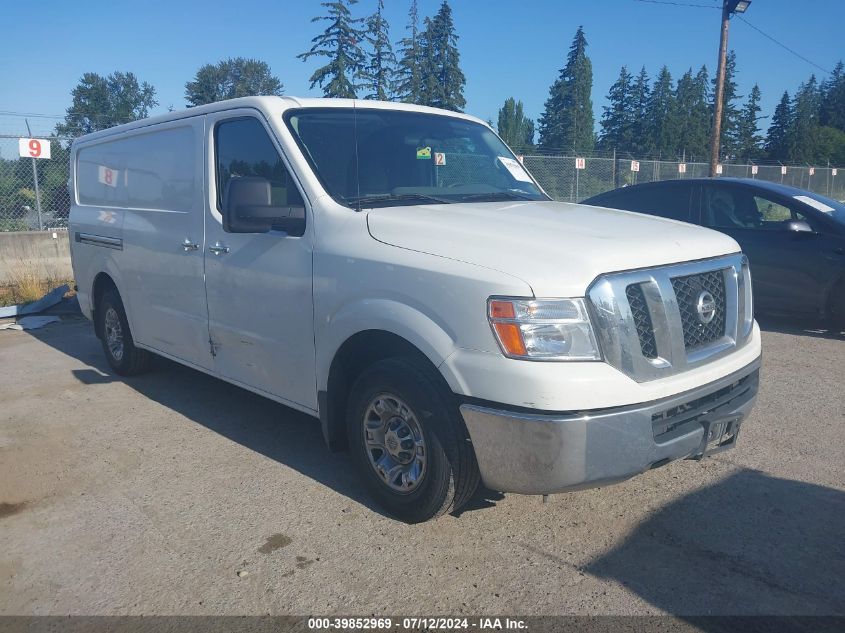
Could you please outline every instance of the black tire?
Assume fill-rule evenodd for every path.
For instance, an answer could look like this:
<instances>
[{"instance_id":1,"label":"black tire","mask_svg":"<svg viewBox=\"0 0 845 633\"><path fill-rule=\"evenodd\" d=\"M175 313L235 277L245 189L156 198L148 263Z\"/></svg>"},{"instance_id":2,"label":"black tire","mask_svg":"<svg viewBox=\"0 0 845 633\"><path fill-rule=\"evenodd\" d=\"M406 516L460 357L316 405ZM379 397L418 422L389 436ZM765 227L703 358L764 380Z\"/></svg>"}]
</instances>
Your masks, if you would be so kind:
<instances>
[{"instance_id":1,"label":"black tire","mask_svg":"<svg viewBox=\"0 0 845 633\"><path fill-rule=\"evenodd\" d=\"M151 362L151 354L145 350L135 347L131 332L120 296L115 289L108 289L102 294L97 309L97 331L99 332L104 353L109 364L116 373L122 376L132 376L141 374L149 370ZM110 338L113 332L119 332L122 346L119 350L115 344L115 339Z\"/></svg>"},{"instance_id":2,"label":"black tire","mask_svg":"<svg viewBox=\"0 0 845 633\"><path fill-rule=\"evenodd\" d=\"M458 509L469 500L479 484L480 474L472 446L452 394L442 383L442 379L422 363L412 359L396 358L376 362L364 371L354 384L349 400L347 419L350 448L363 480L376 501L391 514L408 523L419 523ZM407 405L416 429L420 430L424 445L423 472L412 490L401 492L394 489L377 471L371 460L372 450L368 450L365 440L366 415L375 413L371 406L382 397L390 400L391 396Z\"/></svg>"}]
</instances>

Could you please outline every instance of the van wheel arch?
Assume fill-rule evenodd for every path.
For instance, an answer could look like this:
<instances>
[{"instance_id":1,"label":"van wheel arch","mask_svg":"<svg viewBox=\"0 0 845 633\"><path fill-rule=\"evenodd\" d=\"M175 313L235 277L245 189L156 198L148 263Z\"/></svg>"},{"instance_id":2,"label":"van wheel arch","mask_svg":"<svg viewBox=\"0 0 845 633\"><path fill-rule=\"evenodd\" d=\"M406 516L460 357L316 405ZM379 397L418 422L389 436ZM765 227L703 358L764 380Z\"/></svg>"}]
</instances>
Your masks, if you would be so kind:
<instances>
[{"instance_id":1,"label":"van wheel arch","mask_svg":"<svg viewBox=\"0 0 845 633\"><path fill-rule=\"evenodd\" d=\"M95 328L95 333L97 337L101 339L103 334L101 328L98 324L99 320L96 313L102 297L107 290L112 289L119 294L116 284L109 274L101 271L95 278L93 283L91 296L92 300L92 318Z\"/></svg>"},{"instance_id":2,"label":"van wheel arch","mask_svg":"<svg viewBox=\"0 0 845 633\"><path fill-rule=\"evenodd\" d=\"M378 361L390 358L402 358L414 360L431 370L432 374L440 377L447 390L451 390L433 362L419 349L403 337L384 330L366 330L354 334L343 343L335 354L330 367L326 391L318 392L318 403L320 418L324 440L331 451L343 451L349 448L346 419L347 405L352 385L365 369Z\"/></svg>"}]
</instances>

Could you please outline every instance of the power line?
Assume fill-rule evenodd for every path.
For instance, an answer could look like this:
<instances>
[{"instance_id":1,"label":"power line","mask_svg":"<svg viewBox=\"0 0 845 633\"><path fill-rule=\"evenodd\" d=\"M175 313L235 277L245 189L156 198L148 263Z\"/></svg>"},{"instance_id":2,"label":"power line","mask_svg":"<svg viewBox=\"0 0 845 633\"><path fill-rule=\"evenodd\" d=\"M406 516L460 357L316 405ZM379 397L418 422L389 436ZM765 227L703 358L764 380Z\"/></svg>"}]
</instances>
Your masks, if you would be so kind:
<instances>
[{"instance_id":1,"label":"power line","mask_svg":"<svg viewBox=\"0 0 845 633\"><path fill-rule=\"evenodd\" d=\"M811 60L805 57L754 25L742 16L738 14L734 16L738 18L744 23L768 39L775 43L800 59L806 62L827 74L832 72L822 67Z\"/></svg>"},{"instance_id":2,"label":"power line","mask_svg":"<svg viewBox=\"0 0 845 633\"><path fill-rule=\"evenodd\" d=\"M36 113L30 113L10 111L0 110L0 115L5 116L15 116L22 117L41 118L58 119L62 119L65 117L62 115L52 115Z\"/></svg>"},{"instance_id":3,"label":"power line","mask_svg":"<svg viewBox=\"0 0 845 633\"><path fill-rule=\"evenodd\" d=\"M702 4L688 3L676 2L668 0L636 0L634 1L656 4L670 5L677 6L699 8L717 9L721 9L721 6L706 5Z\"/></svg>"}]
</instances>

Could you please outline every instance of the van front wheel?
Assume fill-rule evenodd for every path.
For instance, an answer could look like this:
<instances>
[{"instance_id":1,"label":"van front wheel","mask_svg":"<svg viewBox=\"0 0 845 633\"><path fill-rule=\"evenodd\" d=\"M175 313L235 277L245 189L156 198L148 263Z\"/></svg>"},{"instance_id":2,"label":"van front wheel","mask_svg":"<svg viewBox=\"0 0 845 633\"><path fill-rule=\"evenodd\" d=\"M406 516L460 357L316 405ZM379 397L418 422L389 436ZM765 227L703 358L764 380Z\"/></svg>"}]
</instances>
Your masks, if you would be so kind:
<instances>
[{"instance_id":1,"label":"van front wheel","mask_svg":"<svg viewBox=\"0 0 845 633\"><path fill-rule=\"evenodd\" d=\"M149 369L151 357L150 353L135 346L120 296L116 291L111 289L104 292L97 309L98 331L100 333L102 346L107 360L112 369L118 374L124 376L131 376L143 373Z\"/></svg>"},{"instance_id":2,"label":"van front wheel","mask_svg":"<svg viewBox=\"0 0 845 633\"><path fill-rule=\"evenodd\" d=\"M354 458L369 490L379 503L391 514L410 523L422 522L458 509L471 497L479 482L478 466L463 423L449 393L430 369L411 359L389 359L375 363L363 372L353 387L348 410L348 432Z\"/></svg>"}]
</instances>

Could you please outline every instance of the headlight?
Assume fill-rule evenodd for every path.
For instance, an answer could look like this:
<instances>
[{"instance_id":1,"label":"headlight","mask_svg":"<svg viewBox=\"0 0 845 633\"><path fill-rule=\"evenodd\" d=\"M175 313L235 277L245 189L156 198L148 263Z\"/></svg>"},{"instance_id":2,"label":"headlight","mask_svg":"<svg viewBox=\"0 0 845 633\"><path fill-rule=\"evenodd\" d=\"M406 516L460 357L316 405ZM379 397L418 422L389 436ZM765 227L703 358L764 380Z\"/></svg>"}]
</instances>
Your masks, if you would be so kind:
<instances>
[{"instance_id":1,"label":"headlight","mask_svg":"<svg viewBox=\"0 0 845 633\"><path fill-rule=\"evenodd\" d=\"M568 360L601 360L584 299L538 299L491 297L488 301L488 319L503 353L510 358L563 361Z\"/></svg>"}]
</instances>

